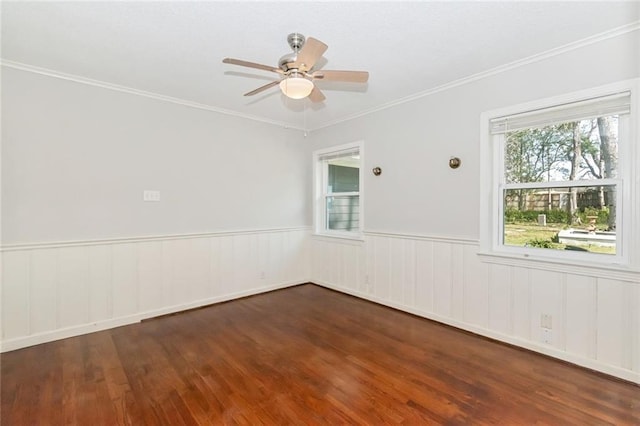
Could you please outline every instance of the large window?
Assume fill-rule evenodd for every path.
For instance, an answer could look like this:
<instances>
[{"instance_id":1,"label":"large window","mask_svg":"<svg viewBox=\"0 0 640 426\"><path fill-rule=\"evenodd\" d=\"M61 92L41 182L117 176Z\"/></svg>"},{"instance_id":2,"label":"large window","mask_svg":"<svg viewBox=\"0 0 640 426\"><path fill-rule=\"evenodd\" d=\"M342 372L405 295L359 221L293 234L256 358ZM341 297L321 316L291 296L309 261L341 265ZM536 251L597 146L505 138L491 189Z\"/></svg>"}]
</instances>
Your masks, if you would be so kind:
<instances>
[{"instance_id":1,"label":"large window","mask_svg":"<svg viewBox=\"0 0 640 426\"><path fill-rule=\"evenodd\" d=\"M361 233L362 225L362 209L361 196L362 180L361 176L362 148L361 143L355 143L318 151L314 153L314 159L316 172L315 195L315 212L316 232L327 234L351 236Z\"/></svg>"},{"instance_id":2,"label":"large window","mask_svg":"<svg viewBox=\"0 0 640 426\"><path fill-rule=\"evenodd\" d=\"M537 254L559 258L594 259L617 262L622 261L629 246L624 238L629 238L629 207L625 205L631 193L630 128L631 90L619 90L604 94L597 94L581 99L563 100L526 110L498 116L483 115L483 120L487 120L489 140L492 150L492 177L487 179L492 186L489 210L491 250L509 253Z\"/></svg>"}]
</instances>

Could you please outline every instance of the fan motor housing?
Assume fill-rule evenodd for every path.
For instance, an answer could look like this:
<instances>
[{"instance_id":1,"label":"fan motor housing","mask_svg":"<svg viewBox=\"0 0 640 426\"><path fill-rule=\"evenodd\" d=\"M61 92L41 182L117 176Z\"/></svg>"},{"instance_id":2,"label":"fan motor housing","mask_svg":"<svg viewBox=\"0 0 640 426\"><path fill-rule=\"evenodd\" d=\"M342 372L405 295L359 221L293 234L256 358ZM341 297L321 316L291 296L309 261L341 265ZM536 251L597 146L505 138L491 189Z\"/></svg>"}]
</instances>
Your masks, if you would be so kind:
<instances>
[{"instance_id":1,"label":"fan motor housing","mask_svg":"<svg viewBox=\"0 0 640 426\"><path fill-rule=\"evenodd\" d=\"M294 68L289 65L297 60L297 54L300 50L304 46L306 39L303 34L297 33L292 33L288 35L287 40L288 43L293 52L285 55L281 57L278 63L279 68L286 72Z\"/></svg>"},{"instance_id":2,"label":"fan motor housing","mask_svg":"<svg viewBox=\"0 0 640 426\"><path fill-rule=\"evenodd\" d=\"M278 64L279 68L286 72L293 68L290 67L291 63L292 65L297 59L297 53L293 52L283 56L279 59Z\"/></svg>"}]
</instances>

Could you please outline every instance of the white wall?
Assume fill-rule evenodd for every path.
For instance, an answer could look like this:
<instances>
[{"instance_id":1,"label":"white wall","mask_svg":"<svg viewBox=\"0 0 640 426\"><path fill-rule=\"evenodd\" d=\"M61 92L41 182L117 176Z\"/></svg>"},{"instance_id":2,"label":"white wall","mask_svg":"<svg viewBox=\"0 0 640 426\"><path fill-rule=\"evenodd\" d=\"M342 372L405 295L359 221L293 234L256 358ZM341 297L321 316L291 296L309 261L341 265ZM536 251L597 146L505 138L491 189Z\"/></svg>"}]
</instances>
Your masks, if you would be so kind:
<instances>
[{"instance_id":1,"label":"white wall","mask_svg":"<svg viewBox=\"0 0 640 426\"><path fill-rule=\"evenodd\" d=\"M628 79L639 77L640 30L554 55L456 86L450 87L421 98L313 132L310 150L363 139L365 148L364 242L338 240L315 236L312 243L312 281L323 285L507 342L531 349L640 383L640 273L585 267L566 268L543 262L484 263L478 255L480 228L487 225L480 222L480 114L485 111ZM542 344L540 321L541 314L553 315L552 342ZM463 165L455 171L447 167L450 156L460 156ZM383 169L382 175L376 178L370 171L376 165Z\"/></svg>"},{"instance_id":2,"label":"white wall","mask_svg":"<svg viewBox=\"0 0 640 426\"><path fill-rule=\"evenodd\" d=\"M4 67L2 78L3 91L2 212L3 245L110 238L304 226L308 224L309 206L304 202L310 183L307 158L300 132L254 121ZM156 203L142 202L143 190L160 190L162 200Z\"/></svg>"},{"instance_id":3,"label":"white wall","mask_svg":"<svg viewBox=\"0 0 640 426\"><path fill-rule=\"evenodd\" d=\"M307 243L310 206L305 202L311 179L301 133L269 124L10 68L2 67L2 303L2 350L8 350L128 323L153 316L309 281L309 265ZM142 202L143 190L160 190L161 202Z\"/></svg>"},{"instance_id":4,"label":"white wall","mask_svg":"<svg viewBox=\"0 0 640 426\"><path fill-rule=\"evenodd\" d=\"M479 126L481 112L493 109L605 84L638 76L640 43L636 32L588 46L433 94L419 99L312 132L310 136L310 151L324 147L360 140L365 140L365 189L365 227L369 230L478 239L480 223L478 219L480 163ZM450 156L459 156L463 165L455 171L447 167ZM380 177L375 177L369 170L378 165L384 170Z\"/></svg>"}]
</instances>

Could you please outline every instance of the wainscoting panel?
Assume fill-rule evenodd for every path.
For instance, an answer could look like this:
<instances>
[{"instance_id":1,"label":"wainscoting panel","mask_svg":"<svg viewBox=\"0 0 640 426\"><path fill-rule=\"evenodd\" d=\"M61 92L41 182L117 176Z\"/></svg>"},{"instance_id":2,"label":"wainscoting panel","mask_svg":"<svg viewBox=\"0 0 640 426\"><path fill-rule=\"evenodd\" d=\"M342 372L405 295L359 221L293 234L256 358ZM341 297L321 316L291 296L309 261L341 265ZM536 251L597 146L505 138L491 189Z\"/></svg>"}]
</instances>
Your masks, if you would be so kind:
<instances>
[{"instance_id":1,"label":"wainscoting panel","mask_svg":"<svg viewBox=\"0 0 640 426\"><path fill-rule=\"evenodd\" d=\"M113 290L111 285L113 274L111 253L112 249L111 245L94 245L88 247L89 265L89 276L88 280L89 300L89 323L98 323L107 320L113 316ZM33 255L40 250L32 250Z\"/></svg>"},{"instance_id":2,"label":"wainscoting panel","mask_svg":"<svg viewBox=\"0 0 640 426\"><path fill-rule=\"evenodd\" d=\"M58 252L58 271L57 300L52 298L49 302L57 307L58 317L58 328L65 328L89 322L89 313L88 306L89 294L88 285L89 271L88 252L85 248L79 247L72 247ZM34 306L39 309L41 305ZM50 302L55 300L55 304Z\"/></svg>"},{"instance_id":3,"label":"wainscoting panel","mask_svg":"<svg viewBox=\"0 0 640 426\"><path fill-rule=\"evenodd\" d=\"M363 241L348 241L323 237L311 237L312 282L415 314L629 380L640 384L640 278L630 274L620 274L607 279L605 271L594 277L587 272L563 272L557 268L546 268L544 263L533 263L529 266L484 263L478 255L479 246L476 241L368 232ZM543 315L551 317L550 332L543 337Z\"/></svg>"},{"instance_id":4,"label":"wainscoting panel","mask_svg":"<svg viewBox=\"0 0 640 426\"><path fill-rule=\"evenodd\" d=\"M56 307L56 302L58 298L58 252L55 250L43 250L32 254L30 260L28 281L31 286L23 288L27 295L29 318L28 327L35 333L47 332L59 328L58 311ZM9 298L12 293L8 294L3 291L3 299ZM5 259L5 268L12 264ZM9 283L5 279L5 285ZM25 259L29 259L25 255Z\"/></svg>"},{"instance_id":5,"label":"wainscoting panel","mask_svg":"<svg viewBox=\"0 0 640 426\"><path fill-rule=\"evenodd\" d=\"M596 293L597 287L596 278L590 277L584 277L573 275L566 275L566 299L565 304L566 326L566 330L573 330L565 335L565 349L568 353L577 354L585 354L588 358L596 359L596 340L597 335L596 330L597 295Z\"/></svg>"},{"instance_id":6,"label":"wainscoting panel","mask_svg":"<svg viewBox=\"0 0 640 426\"><path fill-rule=\"evenodd\" d=\"M434 246L433 242L421 240L416 242L416 261L415 265L416 269L416 298L413 304L411 300L404 303L408 306L414 306L421 311L430 312L434 310L434 269L433 254Z\"/></svg>"},{"instance_id":7,"label":"wainscoting panel","mask_svg":"<svg viewBox=\"0 0 640 426\"><path fill-rule=\"evenodd\" d=\"M390 250L391 239L385 238L378 238L376 237L371 240L373 255L373 272L371 285L373 286L373 294L377 297L386 300L390 300L390 275L391 267Z\"/></svg>"},{"instance_id":8,"label":"wainscoting panel","mask_svg":"<svg viewBox=\"0 0 640 426\"><path fill-rule=\"evenodd\" d=\"M511 276L511 268L501 265L493 265L489 268L488 293L489 304L488 315L488 327L502 333L509 334L513 333L511 320L512 316L511 310L513 305L513 298Z\"/></svg>"},{"instance_id":9,"label":"wainscoting panel","mask_svg":"<svg viewBox=\"0 0 640 426\"><path fill-rule=\"evenodd\" d=\"M139 308L142 312L161 308L167 299L165 295L163 282L164 268L157 265L163 265L163 243L153 242L146 242L138 244L138 287L140 302Z\"/></svg>"},{"instance_id":10,"label":"wainscoting panel","mask_svg":"<svg viewBox=\"0 0 640 426\"><path fill-rule=\"evenodd\" d=\"M530 285L530 304L529 339L538 342L542 341L542 315L551 315L551 326L550 345L560 349L564 349L564 343L562 339L563 333L563 327L553 327L554 323L557 325L563 324L563 298L565 293L563 279L565 275L560 273L537 269L529 269Z\"/></svg>"},{"instance_id":11,"label":"wainscoting panel","mask_svg":"<svg viewBox=\"0 0 640 426\"><path fill-rule=\"evenodd\" d=\"M597 306L597 359L606 363L628 367L625 348L631 339L629 324L631 314L628 310L628 303L630 295L630 287L619 281L604 279L598 279Z\"/></svg>"},{"instance_id":12,"label":"wainscoting panel","mask_svg":"<svg viewBox=\"0 0 640 426\"><path fill-rule=\"evenodd\" d=\"M308 249L309 230L305 228L289 229L99 241L94 241L3 247L2 313L2 352L40 343L131 323L144 319L310 281L310 265ZM354 252L343 256L351 265ZM358 278L355 271L348 279Z\"/></svg>"},{"instance_id":13,"label":"wainscoting panel","mask_svg":"<svg viewBox=\"0 0 640 426\"><path fill-rule=\"evenodd\" d=\"M132 242L130 243L111 245L112 277L112 298L113 302L112 311L112 316L116 318L120 318L134 315L138 310L139 303L138 302L139 292L137 286L138 274L137 265L138 261L137 256L137 243ZM67 248L59 250L64 252ZM82 269L82 264L77 266Z\"/></svg>"},{"instance_id":14,"label":"wainscoting panel","mask_svg":"<svg viewBox=\"0 0 640 426\"><path fill-rule=\"evenodd\" d=\"M395 303L404 303L404 296L406 281L404 276L406 271L405 260L407 256L404 249L406 240L396 239L391 239L389 242L388 252L389 260L389 270L387 276L388 298Z\"/></svg>"},{"instance_id":15,"label":"wainscoting panel","mask_svg":"<svg viewBox=\"0 0 640 426\"><path fill-rule=\"evenodd\" d=\"M511 320L508 327L511 331L512 335L517 337L526 341L532 341L530 334L532 318L531 307L532 298L531 295L530 269L511 267L509 272L511 277L511 290L512 297L510 310L511 314ZM493 269L496 265L491 265L489 269Z\"/></svg>"},{"instance_id":16,"label":"wainscoting panel","mask_svg":"<svg viewBox=\"0 0 640 426\"><path fill-rule=\"evenodd\" d=\"M406 304L416 300L416 257L416 240L404 240L404 263L402 266L402 282L404 283L403 296L401 303Z\"/></svg>"},{"instance_id":17,"label":"wainscoting panel","mask_svg":"<svg viewBox=\"0 0 640 426\"><path fill-rule=\"evenodd\" d=\"M452 296L453 286L453 266L452 245L438 241L434 242L433 253L434 258L433 263L434 271L433 269L434 309L434 313L441 316L453 318L452 311L452 306L453 300Z\"/></svg>"},{"instance_id":18,"label":"wainscoting panel","mask_svg":"<svg viewBox=\"0 0 640 426\"><path fill-rule=\"evenodd\" d=\"M466 323L475 324L483 328L488 328L490 313L494 310L489 308L490 298L495 293L489 291L489 269L487 264L480 261L476 253L476 246L463 244L462 247L463 251L462 270L463 274L462 279L464 292L463 317L462 321ZM500 321L506 326L508 323L509 314L508 309ZM508 307L508 301L509 293L507 292L506 299L503 303ZM502 293L501 297L506 297Z\"/></svg>"},{"instance_id":19,"label":"wainscoting panel","mask_svg":"<svg viewBox=\"0 0 640 426\"><path fill-rule=\"evenodd\" d=\"M3 274L2 303L2 314L3 338L14 338L30 334L32 324L29 295L30 297L30 256L23 252L10 252L3 254L2 270ZM55 283L51 282L46 288L53 296L50 300L55 300ZM55 326L55 313L50 316L54 328ZM42 324L38 324L39 328L46 328Z\"/></svg>"},{"instance_id":20,"label":"wainscoting panel","mask_svg":"<svg viewBox=\"0 0 640 426\"><path fill-rule=\"evenodd\" d=\"M465 288L463 278L464 264L465 260L464 253L464 246L460 245L451 245L451 283L452 287L451 292L451 316L458 321L463 321L464 316L464 298Z\"/></svg>"}]
</instances>

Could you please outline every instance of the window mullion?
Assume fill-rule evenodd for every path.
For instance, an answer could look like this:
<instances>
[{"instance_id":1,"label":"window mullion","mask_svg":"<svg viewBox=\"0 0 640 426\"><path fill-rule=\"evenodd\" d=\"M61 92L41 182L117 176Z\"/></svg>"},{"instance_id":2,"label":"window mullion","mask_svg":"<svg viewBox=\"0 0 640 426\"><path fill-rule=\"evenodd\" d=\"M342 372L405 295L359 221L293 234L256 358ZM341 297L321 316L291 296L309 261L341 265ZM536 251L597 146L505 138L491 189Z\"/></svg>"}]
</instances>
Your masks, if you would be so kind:
<instances>
[{"instance_id":1,"label":"window mullion","mask_svg":"<svg viewBox=\"0 0 640 426\"><path fill-rule=\"evenodd\" d=\"M328 193L325 195L332 196L337 196L335 197L344 196L355 196L359 195L359 192L357 191L354 191L350 192L334 192Z\"/></svg>"}]
</instances>

